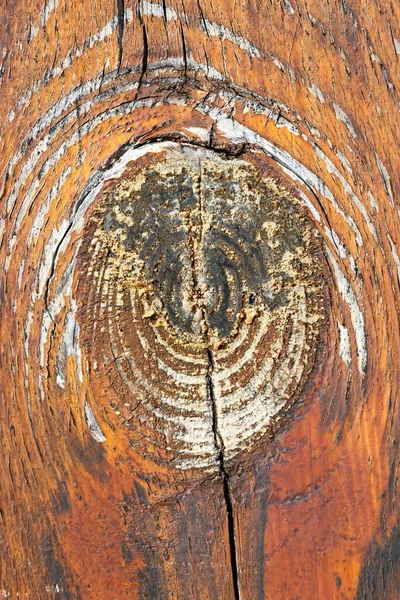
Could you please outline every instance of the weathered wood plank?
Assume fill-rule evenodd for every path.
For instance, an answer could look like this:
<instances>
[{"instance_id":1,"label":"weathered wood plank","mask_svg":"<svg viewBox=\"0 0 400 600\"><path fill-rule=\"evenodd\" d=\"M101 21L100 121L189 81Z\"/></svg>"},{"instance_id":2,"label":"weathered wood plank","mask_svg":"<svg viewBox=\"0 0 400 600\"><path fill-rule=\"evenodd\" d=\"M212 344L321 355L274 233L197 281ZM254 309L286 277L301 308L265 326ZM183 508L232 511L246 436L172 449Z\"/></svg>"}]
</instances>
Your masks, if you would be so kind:
<instances>
[{"instance_id":1,"label":"weathered wood plank","mask_svg":"<svg viewBox=\"0 0 400 600\"><path fill-rule=\"evenodd\" d=\"M1 6L0 62L1 126L0 183L0 312L1 565L0 594L6 598L242 598L302 598L392 600L399 597L398 439L400 242L398 101L400 40L398 3L373 1L331 2L149 2L50 0L41 5L29 1Z\"/></svg>"}]
</instances>

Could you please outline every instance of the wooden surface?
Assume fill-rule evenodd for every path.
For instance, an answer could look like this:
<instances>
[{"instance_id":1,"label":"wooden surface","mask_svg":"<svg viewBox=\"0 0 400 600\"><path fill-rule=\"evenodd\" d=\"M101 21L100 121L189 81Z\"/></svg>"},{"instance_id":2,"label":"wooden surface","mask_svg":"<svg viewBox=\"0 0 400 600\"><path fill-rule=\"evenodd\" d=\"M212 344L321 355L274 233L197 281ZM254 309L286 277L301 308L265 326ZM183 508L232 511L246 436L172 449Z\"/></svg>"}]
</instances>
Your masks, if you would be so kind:
<instances>
[{"instance_id":1,"label":"wooden surface","mask_svg":"<svg viewBox=\"0 0 400 600\"><path fill-rule=\"evenodd\" d=\"M320 599L394 600L400 597L398 467L400 356L399 326L400 242L398 99L400 41L398 4L389 0L244 2L195 1L148 3L49 0L43 4L26 1L1 5L0 46L1 151L0 156L0 312L0 498L1 542L0 598L44 599Z\"/></svg>"}]
</instances>

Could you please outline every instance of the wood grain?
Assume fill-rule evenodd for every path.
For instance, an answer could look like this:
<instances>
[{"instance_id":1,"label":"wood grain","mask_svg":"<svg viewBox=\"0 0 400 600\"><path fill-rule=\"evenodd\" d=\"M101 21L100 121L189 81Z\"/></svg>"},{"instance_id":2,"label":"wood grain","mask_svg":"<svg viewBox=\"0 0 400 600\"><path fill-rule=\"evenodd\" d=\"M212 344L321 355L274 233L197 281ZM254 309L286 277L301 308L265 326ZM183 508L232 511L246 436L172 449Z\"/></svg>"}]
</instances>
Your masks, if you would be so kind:
<instances>
[{"instance_id":1,"label":"wood grain","mask_svg":"<svg viewBox=\"0 0 400 600\"><path fill-rule=\"evenodd\" d=\"M1 544L0 596L5 598L142 599L339 599L394 600L400 597L399 560L398 447L400 242L398 104L400 38L398 4L388 1L314 2L152 2L50 0L41 5L25 0L0 7L1 152L0 157L0 334ZM273 380L268 365L287 374L287 389L264 393ZM309 337L296 354L295 322ZM306 294L305 310L299 319L299 289ZM239 338L242 349L224 361ZM260 331L261 344L246 353ZM243 358L244 369L233 372Z\"/></svg>"}]
</instances>

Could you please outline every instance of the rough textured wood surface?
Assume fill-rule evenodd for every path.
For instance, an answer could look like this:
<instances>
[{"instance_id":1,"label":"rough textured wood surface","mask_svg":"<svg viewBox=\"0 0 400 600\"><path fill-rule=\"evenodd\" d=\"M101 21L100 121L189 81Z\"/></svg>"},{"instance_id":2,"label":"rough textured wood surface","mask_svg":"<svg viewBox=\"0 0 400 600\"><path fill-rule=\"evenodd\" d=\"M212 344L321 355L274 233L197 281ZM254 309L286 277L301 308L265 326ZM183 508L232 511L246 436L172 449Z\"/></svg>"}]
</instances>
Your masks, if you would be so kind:
<instances>
[{"instance_id":1,"label":"rough textured wood surface","mask_svg":"<svg viewBox=\"0 0 400 600\"><path fill-rule=\"evenodd\" d=\"M398 467L400 355L399 325L400 243L398 91L400 42L399 5L389 0L228 2L197 0L155 2L48 0L42 4L26 1L1 5L0 64L1 141L0 166L0 347L0 496L1 544L0 597L87 599L321 599L394 600L400 597Z\"/></svg>"}]
</instances>

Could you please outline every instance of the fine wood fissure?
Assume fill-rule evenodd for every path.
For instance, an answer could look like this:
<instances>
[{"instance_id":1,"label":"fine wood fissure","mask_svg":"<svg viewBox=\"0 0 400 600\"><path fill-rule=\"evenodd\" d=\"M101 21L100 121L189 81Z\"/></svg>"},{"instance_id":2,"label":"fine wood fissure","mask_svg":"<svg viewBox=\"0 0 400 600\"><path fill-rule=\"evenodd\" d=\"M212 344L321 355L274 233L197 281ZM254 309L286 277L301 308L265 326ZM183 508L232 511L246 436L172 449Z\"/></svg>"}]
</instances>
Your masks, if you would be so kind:
<instances>
[{"instance_id":1,"label":"fine wood fissure","mask_svg":"<svg viewBox=\"0 0 400 600\"><path fill-rule=\"evenodd\" d=\"M123 54L123 42L125 23L126 16L125 13L125 0L117 0L117 8L118 30L118 65L117 70L120 71L122 62Z\"/></svg>"},{"instance_id":2,"label":"fine wood fissure","mask_svg":"<svg viewBox=\"0 0 400 600\"><path fill-rule=\"evenodd\" d=\"M226 467L224 452L224 442L218 428L218 417L214 394L212 377L213 369L213 361L212 350L208 348L207 351L208 361L208 365L206 377L208 397L212 408L212 427L218 462L220 475L222 480L223 490L228 526L230 560L232 575L232 580L235 600L240 600L240 586L237 559L237 552L235 534L235 518L232 501L229 480L229 474Z\"/></svg>"}]
</instances>

